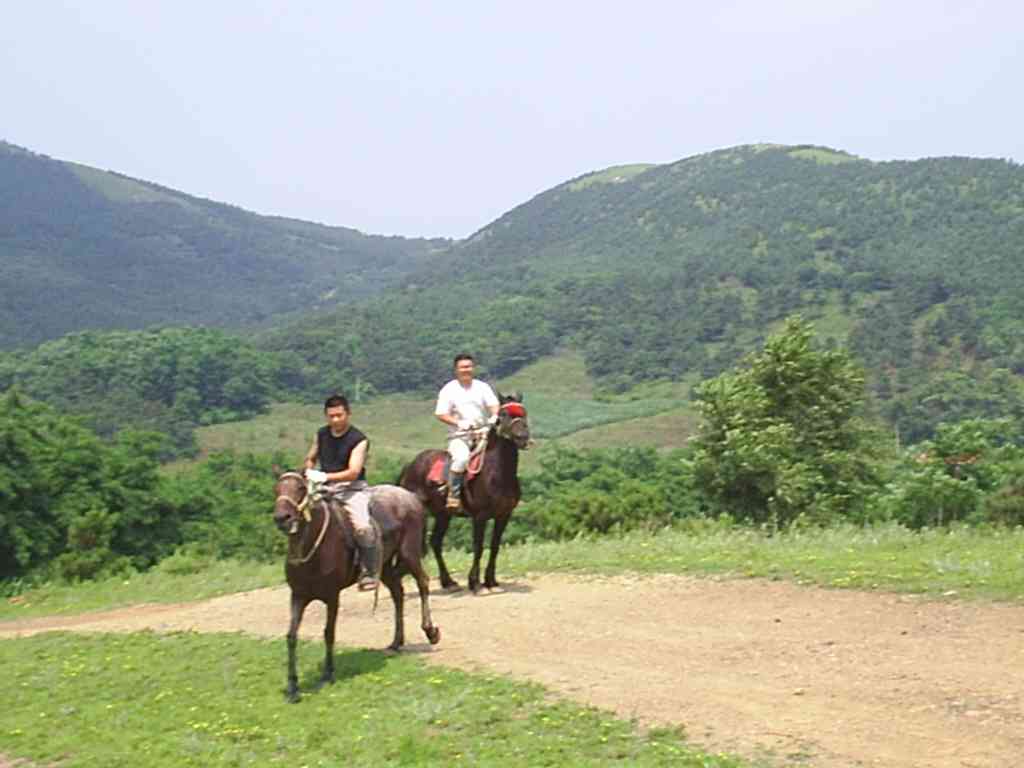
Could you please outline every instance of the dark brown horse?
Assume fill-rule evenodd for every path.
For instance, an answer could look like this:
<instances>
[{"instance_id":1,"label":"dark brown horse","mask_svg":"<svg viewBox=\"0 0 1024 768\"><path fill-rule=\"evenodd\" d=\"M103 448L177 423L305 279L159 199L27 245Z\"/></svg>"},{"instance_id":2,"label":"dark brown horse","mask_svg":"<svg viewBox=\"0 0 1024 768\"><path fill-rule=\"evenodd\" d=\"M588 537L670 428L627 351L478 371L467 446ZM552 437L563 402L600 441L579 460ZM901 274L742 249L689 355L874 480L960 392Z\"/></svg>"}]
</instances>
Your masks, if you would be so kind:
<instances>
[{"instance_id":1,"label":"dark brown horse","mask_svg":"<svg viewBox=\"0 0 1024 768\"><path fill-rule=\"evenodd\" d=\"M291 589L291 618L287 636L288 656L287 698L293 702L299 699L296 654L298 631L305 609L312 600L320 600L328 607L324 631L325 659L320 685L334 681L334 661L333 652L340 591L356 582L358 574L352 531L346 517L323 500L311 500L307 482L299 472L290 471L280 475L275 485L274 520L278 528L289 536L289 552L285 570L287 582ZM425 551L426 514L420 501L414 494L392 484L371 487L370 513L381 531L382 554L381 582L389 589L394 606L394 636L389 648L397 651L404 643L404 629L402 576L412 574L416 580L421 602L421 627L432 645L440 640L440 629L432 624L429 603L429 579L423 568L421 559Z\"/></svg>"},{"instance_id":2,"label":"dark brown horse","mask_svg":"<svg viewBox=\"0 0 1024 768\"><path fill-rule=\"evenodd\" d=\"M471 517L473 527L473 562L468 576L469 588L476 593L481 586L479 575L487 521L494 519L488 559L482 586L493 588L498 586L495 574L496 561L503 533L520 498L520 487L517 475L519 451L526 449L529 443L529 427L521 395L499 396L501 405L497 422L489 431L480 473L465 483L462 492L462 516ZM451 512L445 509L445 494L439 485L428 478L435 463L446 456L442 450L427 450L420 453L403 469L398 484L416 493L435 517L430 542L437 561L441 586L447 589L456 589L460 586L451 578L442 555L442 544L451 519Z\"/></svg>"}]
</instances>

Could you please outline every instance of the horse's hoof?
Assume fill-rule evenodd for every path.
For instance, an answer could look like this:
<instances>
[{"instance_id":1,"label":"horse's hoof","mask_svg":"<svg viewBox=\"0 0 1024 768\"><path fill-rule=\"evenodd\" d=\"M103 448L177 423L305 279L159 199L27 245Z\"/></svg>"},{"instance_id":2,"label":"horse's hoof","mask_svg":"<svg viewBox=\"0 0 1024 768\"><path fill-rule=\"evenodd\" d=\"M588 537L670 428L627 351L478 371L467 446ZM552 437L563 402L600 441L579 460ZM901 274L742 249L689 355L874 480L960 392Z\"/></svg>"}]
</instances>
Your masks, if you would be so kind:
<instances>
[{"instance_id":1,"label":"horse's hoof","mask_svg":"<svg viewBox=\"0 0 1024 768\"><path fill-rule=\"evenodd\" d=\"M429 629L425 633L431 645L435 645L440 642L441 636L441 632L439 627L435 626Z\"/></svg>"},{"instance_id":2,"label":"horse's hoof","mask_svg":"<svg viewBox=\"0 0 1024 768\"><path fill-rule=\"evenodd\" d=\"M393 642L386 647L385 652L395 654L399 653L402 646L402 644Z\"/></svg>"},{"instance_id":3,"label":"horse's hoof","mask_svg":"<svg viewBox=\"0 0 1024 768\"><path fill-rule=\"evenodd\" d=\"M501 587L500 583L495 580L490 581L485 581L484 586L488 589L497 589Z\"/></svg>"},{"instance_id":4,"label":"horse's hoof","mask_svg":"<svg viewBox=\"0 0 1024 768\"><path fill-rule=\"evenodd\" d=\"M462 591L463 587L458 583L454 581L449 583L442 585L444 590L449 593L453 593Z\"/></svg>"},{"instance_id":5,"label":"horse's hoof","mask_svg":"<svg viewBox=\"0 0 1024 768\"><path fill-rule=\"evenodd\" d=\"M335 683L335 679L333 675L328 677L324 677L319 680L317 684L317 690L321 689L327 685L332 685Z\"/></svg>"},{"instance_id":6,"label":"horse's hoof","mask_svg":"<svg viewBox=\"0 0 1024 768\"><path fill-rule=\"evenodd\" d=\"M286 693L286 701L289 703L298 703L301 699L301 695L296 691Z\"/></svg>"}]
</instances>

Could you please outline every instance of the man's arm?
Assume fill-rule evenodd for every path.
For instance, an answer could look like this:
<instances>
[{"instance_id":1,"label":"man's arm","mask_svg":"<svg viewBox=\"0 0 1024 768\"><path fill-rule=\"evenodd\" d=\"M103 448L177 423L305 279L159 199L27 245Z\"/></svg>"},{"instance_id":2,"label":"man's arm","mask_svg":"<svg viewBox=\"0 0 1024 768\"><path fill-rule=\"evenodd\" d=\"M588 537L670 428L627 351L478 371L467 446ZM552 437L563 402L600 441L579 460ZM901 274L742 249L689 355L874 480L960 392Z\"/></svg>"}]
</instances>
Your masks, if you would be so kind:
<instances>
[{"instance_id":1,"label":"man's arm","mask_svg":"<svg viewBox=\"0 0 1024 768\"><path fill-rule=\"evenodd\" d=\"M326 482L349 482L358 479L364 468L368 447L368 441L364 439L353 448L350 455L348 467L341 471L326 473Z\"/></svg>"},{"instance_id":2,"label":"man's arm","mask_svg":"<svg viewBox=\"0 0 1024 768\"><path fill-rule=\"evenodd\" d=\"M491 386L485 382L482 382L485 388L484 397L484 403L490 412L493 422L499 413L500 407L500 403Z\"/></svg>"},{"instance_id":3,"label":"man's arm","mask_svg":"<svg viewBox=\"0 0 1024 768\"><path fill-rule=\"evenodd\" d=\"M311 446L305 457L304 463L304 467L306 470L315 468L318 455L318 441L315 435Z\"/></svg>"},{"instance_id":4,"label":"man's arm","mask_svg":"<svg viewBox=\"0 0 1024 768\"><path fill-rule=\"evenodd\" d=\"M450 414L444 413L438 413L434 416L443 423L454 428L458 429L458 419Z\"/></svg>"},{"instance_id":5,"label":"man's arm","mask_svg":"<svg viewBox=\"0 0 1024 768\"><path fill-rule=\"evenodd\" d=\"M451 400L446 395L445 388L441 388L435 408L435 417L443 423L458 430L459 426L457 417L451 414Z\"/></svg>"}]
</instances>

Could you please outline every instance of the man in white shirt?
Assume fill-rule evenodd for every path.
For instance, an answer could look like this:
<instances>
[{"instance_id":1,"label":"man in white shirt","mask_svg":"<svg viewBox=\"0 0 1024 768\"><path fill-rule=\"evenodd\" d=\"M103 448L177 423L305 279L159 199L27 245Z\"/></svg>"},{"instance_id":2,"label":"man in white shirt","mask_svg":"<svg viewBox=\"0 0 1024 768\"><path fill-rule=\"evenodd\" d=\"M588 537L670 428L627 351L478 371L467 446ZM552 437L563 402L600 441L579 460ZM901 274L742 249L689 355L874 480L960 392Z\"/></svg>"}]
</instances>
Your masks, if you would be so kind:
<instances>
[{"instance_id":1,"label":"man in white shirt","mask_svg":"<svg viewBox=\"0 0 1024 768\"><path fill-rule=\"evenodd\" d=\"M451 457L446 508L452 510L460 509L462 484L472 448L478 437L477 430L495 421L499 410L499 402L491 387L483 381L474 379L474 358L467 354L459 354L454 359L455 378L440 389L434 415L449 427L448 451Z\"/></svg>"}]
</instances>

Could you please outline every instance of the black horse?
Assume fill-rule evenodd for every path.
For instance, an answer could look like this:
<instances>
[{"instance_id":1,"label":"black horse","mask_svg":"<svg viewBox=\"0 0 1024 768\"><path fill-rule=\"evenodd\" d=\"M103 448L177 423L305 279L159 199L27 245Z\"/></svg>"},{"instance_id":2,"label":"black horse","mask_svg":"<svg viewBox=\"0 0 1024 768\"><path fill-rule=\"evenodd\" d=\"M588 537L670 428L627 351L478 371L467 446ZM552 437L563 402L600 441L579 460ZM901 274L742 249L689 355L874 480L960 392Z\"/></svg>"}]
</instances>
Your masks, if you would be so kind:
<instances>
[{"instance_id":1,"label":"black horse","mask_svg":"<svg viewBox=\"0 0 1024 768\"><path fill-rule=\"evenodd\" d=\"M462 516L471 517L473 526L473 563L468 576L469 588L476 593L481 586L479 574L487 520L494 520L488 561L482 586L493 588L498 586L495 574L495 565L503 533L520 498L520 487L517 475L519 451L527 448L530 438L526 411L520 394L499 397L500 405L497 423L489 429L480 473L465 483L462 492ZM438 565L441 584L445 589L456 589L460 586L451 578L442 555L442 545L452 515L445 507L445 494L440 485L429 478L436 463L444 460L446 453L440 450L427 450L420 453L402 470L398 483L416 494L433 514L435 521L430 540Z\"/></svg>"},{"instance_id":2,"label":"black horse","mask_svg":"<svg viewBox=\"0 0 1024 768\"><path fill-rule=\"evenodd\" d=\"M320 685L333 682L335 673L333 652L340 591L358 581L358 569L352 532L344 515L323 500L312 500L306 480L299 472L290 471L281 474L275 485L274 520L278 528L289 536L289 553L285 568L286 578L291 590L291 618L287 637L288 655L287 699L294 702L299 700L296 654L298 631L305 609L312 600L320 600L328 607L324 631L325 659ZM437 644L441 632L432 622L429 604L429 579L420 560L425 552L426 513L415 495L398 486L384 485L371 487L370 511L382 534L382 582L389 590L394 606L394 636L389 648L397 651L404 643L403 588L401 583L403 575L412 574L416 580L421 602L421 626L430 644Z\"/></svg>"}]
</instances>

